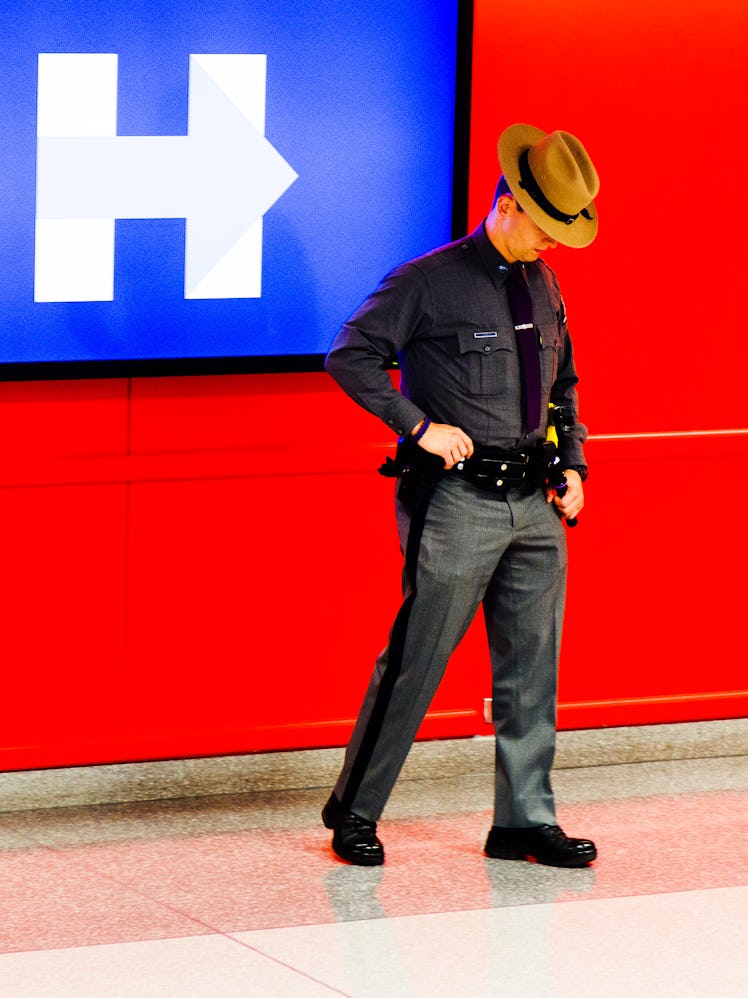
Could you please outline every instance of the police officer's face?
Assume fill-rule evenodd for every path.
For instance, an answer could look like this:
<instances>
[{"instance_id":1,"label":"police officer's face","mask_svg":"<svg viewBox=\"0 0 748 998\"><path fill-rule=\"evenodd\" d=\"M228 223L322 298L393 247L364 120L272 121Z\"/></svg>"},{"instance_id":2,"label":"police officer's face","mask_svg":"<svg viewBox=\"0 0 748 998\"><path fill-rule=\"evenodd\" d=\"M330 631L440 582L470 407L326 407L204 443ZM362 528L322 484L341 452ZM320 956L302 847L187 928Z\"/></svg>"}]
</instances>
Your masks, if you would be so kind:
<instances>
[{"instance_id":1,"label":"police officer's face","mask_svg":"<svg viewBox=\"0 0 748 998\"><path fill-rule=\"evenodd\" d=\"M518 205L512 197L501 197L491 214L495 216L494 232L489 231L489 234L499 250L510 264L517 261L530 262L537 260L542 252L557 247L557 242L540 229Z\"/></svg>"},{"instance_id":2,"label":"police officer's face","mask_svg":"<svg viewBox=\"0 0 748 998\"><path fill-rule=\"evenodd\" d=\"M531 262L538 259L542 252L557 247L557 242L540 229L514 201L509 215L510 223L506 235L507 247L513 255L515 261Z\"/></svg>"}]
</instances>

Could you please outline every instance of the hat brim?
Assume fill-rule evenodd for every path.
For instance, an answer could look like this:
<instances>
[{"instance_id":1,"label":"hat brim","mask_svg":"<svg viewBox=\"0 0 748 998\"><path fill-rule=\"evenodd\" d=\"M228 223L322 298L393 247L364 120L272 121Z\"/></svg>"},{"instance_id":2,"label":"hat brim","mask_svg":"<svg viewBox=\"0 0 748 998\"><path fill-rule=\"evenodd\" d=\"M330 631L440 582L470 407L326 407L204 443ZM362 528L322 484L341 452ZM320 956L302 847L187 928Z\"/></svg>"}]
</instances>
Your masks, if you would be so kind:
<instances>
[{"instance_id":1,"label":"hat brim","mask_svg":"<svg viewBox=\"0 0 748 998\"><path fill-rule=\"evenodd\" d=\"M520 172L519 161L521 154L541 139L545 137L547 133L533 126L525 124L515 124L504 130L497 143L498 160L508 185L517 202L532 220L550 237L563 245L575 248L587 247L595 239L598 229L598 218L594 202L586 207L591 219L580 215L570 224L559 221L546 214L543 210L520 186Z\"/></svg>"}]
</instances>

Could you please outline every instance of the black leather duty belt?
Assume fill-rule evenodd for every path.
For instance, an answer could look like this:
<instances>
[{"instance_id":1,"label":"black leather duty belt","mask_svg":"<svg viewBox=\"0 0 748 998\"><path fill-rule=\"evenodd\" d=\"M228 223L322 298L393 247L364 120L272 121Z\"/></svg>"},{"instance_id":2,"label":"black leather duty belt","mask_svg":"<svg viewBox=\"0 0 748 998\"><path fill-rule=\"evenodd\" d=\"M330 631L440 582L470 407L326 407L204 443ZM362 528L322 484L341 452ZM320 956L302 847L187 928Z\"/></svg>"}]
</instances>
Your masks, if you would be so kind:
<instances>
[{"instance_id":1,"label":"black leather duty belt","mask_svg":"<svg viewBox=\"0 0 748 998\"><path fill-rule=\"evenodd\" d=\"M541 448L522 451L504 451L497 448L482 446L476 446L472 457L459 462L452 468L452 472L464 478L478 488L498 493L504 493L509 489L518 487L532 491L545 483L545 473Z\"/></svg>"}]
</instances>

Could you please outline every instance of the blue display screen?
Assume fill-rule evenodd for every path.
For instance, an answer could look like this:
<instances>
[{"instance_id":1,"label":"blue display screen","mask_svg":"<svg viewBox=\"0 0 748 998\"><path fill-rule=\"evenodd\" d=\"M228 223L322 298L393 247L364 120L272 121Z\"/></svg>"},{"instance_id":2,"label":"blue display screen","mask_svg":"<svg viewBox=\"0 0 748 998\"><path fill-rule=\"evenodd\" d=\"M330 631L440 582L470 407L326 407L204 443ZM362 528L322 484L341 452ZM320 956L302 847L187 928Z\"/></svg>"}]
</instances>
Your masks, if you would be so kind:
<instances>
[{"instance_id":1,"label":"blue display screen","mask_svg":"<svg viewBox=\"0 0 748 998\"><path fill-rule=\"evenodd\" d=\"M237 0L132 0L126 4L13 0L4 9L4 48L0 86L0 366L157 359L299 357L324 354L341 323L390 268L451 238L458 0L375 0L359 3Z\"/></svg>"}]
</instances>

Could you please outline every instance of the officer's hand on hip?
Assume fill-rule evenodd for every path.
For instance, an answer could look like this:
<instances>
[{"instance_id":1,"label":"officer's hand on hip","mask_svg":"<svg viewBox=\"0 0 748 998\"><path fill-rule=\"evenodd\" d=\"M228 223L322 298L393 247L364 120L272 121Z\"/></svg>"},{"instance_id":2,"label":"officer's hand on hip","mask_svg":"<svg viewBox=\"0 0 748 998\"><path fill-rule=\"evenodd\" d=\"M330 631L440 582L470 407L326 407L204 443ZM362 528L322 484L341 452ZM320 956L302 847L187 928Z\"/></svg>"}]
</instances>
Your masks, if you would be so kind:
<instances>
[{"instance_id":1,"label":"officer's hand on hip","mask_svg":"<svg viewBox=\"0 0 748 998\"><path fill-rule=\"evenodd\" d=\"M584 492L582 480L578 472L573 469L566 469L564 473L568 486L563 497L559 497L553 488L546 488L546 498L548 503L554 502L560 512L565 518L573 519L580 513L584 505Z\"/></svg>"},{"instance_id":2,"label":"officer's hand on hip","mask_svg":"<svg viewBox=\"0 0 748 998\"><path fill-rule=\"evenodd\" d=\"M447 424L440 424L432 422L419 440L418 445L428 452L442 457L447 471L460 461L472 456L474 449L472 439L458 427Z\"/></svg>"}]
</instances>

